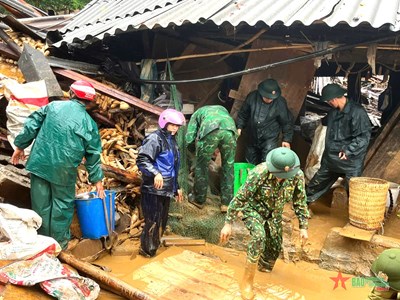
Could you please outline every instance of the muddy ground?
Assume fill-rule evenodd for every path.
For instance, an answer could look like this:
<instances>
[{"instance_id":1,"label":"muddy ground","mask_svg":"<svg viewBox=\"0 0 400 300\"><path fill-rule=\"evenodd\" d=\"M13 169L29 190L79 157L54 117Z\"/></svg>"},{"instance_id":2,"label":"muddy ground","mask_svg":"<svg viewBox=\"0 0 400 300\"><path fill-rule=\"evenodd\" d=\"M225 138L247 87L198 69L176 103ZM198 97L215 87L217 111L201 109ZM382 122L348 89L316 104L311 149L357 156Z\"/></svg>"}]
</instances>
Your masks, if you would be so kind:
<instances>
[{"instance_id":1,"label":"muddy ground","mask_svg":"<svg viewBox=\"0 0 400 300\"><path fill-rule=\"evenodd\" d=\"M137 254L139 243L137 239L128 241L123 244L124 251L115 251L114 255L104 254L95 263L110 269L113 275L147 294L154 299L188 299L192 300L203 299L241 299L238 284L242 276L246 252L207 243L202 246L161 247L155 258L147 259ZM295 259L287 259L284 254L278 261L272 273L256 272L255 283L256 299L332 299L365 299L372 287L362 277L352 274L339 274L333 263L331 270L321 269L320 252L326 242L326 238L333 228L341 228L348 223L348 214L346 208L331 208L329 199L319 202L313 206L313 215L309 225L309 241ZM28 299L53 299L37 288L8 286L0 290L0 299ZM384 235L400 239L400 218L394 215L386 222ZM125 299L103 289L98 299L102 300L113 299ZM295 236L298 232L294 222L293 231Z\"/></svg>"}]
</instances>

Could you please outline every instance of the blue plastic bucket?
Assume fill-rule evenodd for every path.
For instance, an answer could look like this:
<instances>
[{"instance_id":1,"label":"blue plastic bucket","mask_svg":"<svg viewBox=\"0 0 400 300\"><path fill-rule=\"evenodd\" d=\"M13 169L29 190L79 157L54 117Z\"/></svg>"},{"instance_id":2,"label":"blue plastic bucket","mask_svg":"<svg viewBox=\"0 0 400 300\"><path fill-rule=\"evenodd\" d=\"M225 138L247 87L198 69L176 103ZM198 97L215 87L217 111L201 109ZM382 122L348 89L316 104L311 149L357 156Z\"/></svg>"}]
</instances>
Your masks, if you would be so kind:
<instances>
[{"instance_id":1,"label":"blue plastic bucket","mask_svg":"<svg viewBox=\"0 0 400 300\"><path fill-rule=\"evenodd\" d=\"M91 192L84 195L88 197L88 199L83 198L75 199L77 211L78 218L83 238L98 239L104 236L108 236L108 232L107 228L106 221L103 204L103 200L97 196L97 192ZM105 190L106 199L105 199L107 210L108 219L111 223L111 230L115 230L115 191Z\"/></svg>"}]
</instances>

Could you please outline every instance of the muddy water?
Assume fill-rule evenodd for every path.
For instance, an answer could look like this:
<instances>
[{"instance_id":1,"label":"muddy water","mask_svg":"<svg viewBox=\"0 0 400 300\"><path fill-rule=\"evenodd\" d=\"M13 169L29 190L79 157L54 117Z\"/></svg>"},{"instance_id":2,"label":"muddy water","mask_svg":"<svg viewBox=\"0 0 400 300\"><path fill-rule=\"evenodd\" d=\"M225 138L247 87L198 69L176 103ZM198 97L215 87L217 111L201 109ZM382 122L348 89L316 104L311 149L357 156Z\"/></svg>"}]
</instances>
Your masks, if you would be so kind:
<instances>
[{"instance_id":1,"label":"muddy water","mask_svg":"<svg viewBox=\"0 0 400 300\"><path fill-rule=\"evenodd\" d=\"M324 300L337 299L365 300L371 288L368 284L362 285L356 276L343 274L343 281L338 281L338 272L320 269L317 264L302 261L295 263L291 262L287 263L282 260L278 260L272 273L268 274L259 272L256 273L254 288L256 293L256 299L320 299L324 296ZM233 270L232 277L236 283L230 288L234 290L231 297L223 297L223 299L240 299L239 290L237 284L242 277L245 260L245 253L211 244L203 246L197 246L161 248L155 258L146 259L138 255L132 259L127 256L107 256L95 262L111 268L113 274L122 280L143 291L149 291L149 284L141 280L133 280L136 272L153 263L162 261L167 256L177 255L185 250L190 250L207 258L214 259L216 264L222 264ZM332 209L326 203L322 202L313 206L314 215L309 224L309 241L306 246L306 250L313 251L318 255L326 237L332 227L342 227L348 223L348 214L346 210ZM102 293L98 299L122 299L121 297L115 296L111 298L110 294ZM207 296L207 292L199 290L199 299L215 299ZM338 282L336 289L334 279ZM196 300L196 297L191 297L190 300ZM183 299L176 296L175 299Z\"/></svg>"},{"instance_id":2,"label":"muddy water","mask_svg":"<svg viewBox=\"0 0 400 300\"><path fill-rule=\"evenodd\" d=\"M354 276L343 274L344 278L351 277L344 282L344 288L339 280L338 288L334 289L335 283L331 278L337 279L338 273L336 272L319 269L317 265L305 262L293 263L286 263L279 259L273 271L269 274L258 272L256 273L255 284L256 299L322 299L350 299L354 300L361 299L365 300L371 287L356 287L352 285ZM165 258L166 252L170 256L181 253L184 248L205 256L225 265L234 270L233 277L237 282L241 278L245 259L245 253L225 248L210 244L203 246L179 247L161 248L156 258L148 259L138 256L131 260L129 256L117 256L119 257L106 256L96 262L99 264L105 265L112 268L112 273L122 280L141 290L145 290L149 287L142 281L133 279L134 272L145 265L153 263L161 258ZM109 293L102 292L99 299L103 300L108 299L123 299L117 296L112 297ZM239 291L236 284L236 289L231 299L240 299ZM204 299L208 298L206 294L202 294L197 299Z\"/></svg>"}]
</instances>

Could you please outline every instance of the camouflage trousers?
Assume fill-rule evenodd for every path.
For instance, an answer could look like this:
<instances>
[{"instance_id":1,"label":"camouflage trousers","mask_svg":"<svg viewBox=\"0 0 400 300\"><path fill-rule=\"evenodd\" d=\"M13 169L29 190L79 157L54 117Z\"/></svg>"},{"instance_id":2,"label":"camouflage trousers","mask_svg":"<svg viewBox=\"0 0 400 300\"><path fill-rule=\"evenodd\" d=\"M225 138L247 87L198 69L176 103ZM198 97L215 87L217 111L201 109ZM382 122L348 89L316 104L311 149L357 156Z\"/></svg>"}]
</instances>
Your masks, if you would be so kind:
<instances>
[{"instance_id":1,"label":"camouflage trousers","mask_svg":"<svg viewBox=\"0 0 400 300\"><path fill-rule=\"evenodd\" d=\"M204 203L206 199L208 184L208 166L214 152L217 148L220 150L222 162L221 196L221 203L228 206L233 196L234 170L234 162L236 150L236 139L233 132L228 130L214 130L196 143L196 163L195 170L194 193L196 202L200 203Z\"/></svg>"},{"instance_id":2,"label":"camouflage trousers","mask_svg":"<svg viewBox=\"0 0 400 300\"><path fill-rule=\"evenodd\" d=\"M282 246L282 220L278 220L275 218L270 218L266 219L257 213L253 212L251 216L248 217L244 216L243 220L246 227L249 230L251 237L247 250L247 260L251 263L258 263L259 267L271 271L278 257L279 257Z\"/></svg>"}]
</instances>

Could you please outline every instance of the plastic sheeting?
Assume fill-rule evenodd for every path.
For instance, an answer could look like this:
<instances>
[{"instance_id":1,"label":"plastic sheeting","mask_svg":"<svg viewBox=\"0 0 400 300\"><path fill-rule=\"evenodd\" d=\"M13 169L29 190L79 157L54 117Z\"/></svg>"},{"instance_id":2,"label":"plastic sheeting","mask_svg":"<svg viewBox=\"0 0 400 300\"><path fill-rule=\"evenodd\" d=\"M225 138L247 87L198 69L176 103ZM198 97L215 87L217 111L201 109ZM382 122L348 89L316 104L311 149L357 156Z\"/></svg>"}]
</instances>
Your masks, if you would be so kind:
<instances>
[{"instance_id":1,"label":"plastic sheeting","mask_svg":"<svg viewBox=\"0 0 400 300\"><path fill-rule=\"evenodd\" d=\"M314 135L313 141L306 161L305 171L304 172L307 184L312 178L321 166L321 161L322 157L325 147L325 139L327 127L320 124L316 129Z\"/></svg>"}]
</instances>

